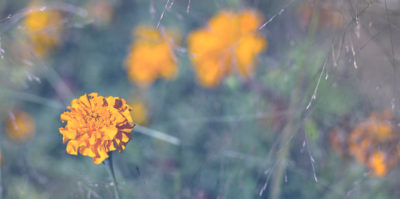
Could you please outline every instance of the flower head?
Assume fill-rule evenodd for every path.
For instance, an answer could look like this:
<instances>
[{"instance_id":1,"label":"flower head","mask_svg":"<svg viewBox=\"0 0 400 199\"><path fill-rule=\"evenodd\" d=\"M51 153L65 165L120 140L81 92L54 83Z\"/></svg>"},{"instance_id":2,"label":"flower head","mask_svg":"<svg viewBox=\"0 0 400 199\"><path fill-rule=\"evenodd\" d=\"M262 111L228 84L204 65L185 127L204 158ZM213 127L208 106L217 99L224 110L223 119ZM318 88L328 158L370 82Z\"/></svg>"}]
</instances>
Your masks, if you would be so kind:
<instances>
[{"instance_id":1,"label":"flower head","mask_svg":"<svg viewBox=\"0 0 400 199\"><path fill-rule=\"evenodd\" d=\"M63 143L68 142L66 148L67 153L74 155L80 154L94 158L93 159L95 164L99 164L104 160L109 157L108 153L117 149L120 152L124 150L127 144L131 139L130 133L134 127L132 119L130 114L131 108L124 99L117 97L102 97L95 93L85 94L78 99L74 99L67 108L71 111L69 112L64 112L61 116L62 122L67 122L65 128L59 128L60 132L63 136Z\"/></svg>"},{"instance_id":2,"label":"flower head","mask_svg":"<svg viewBox=\"0 0 400 199\"><path fill-rule=\"evenodd\" d=\"M35 133L35 124L34 120L29 114L25 112L20 110L17 110L11 113L10 113L8 119L7 117L6 126L6 132L9 138L14 141L17 142L23 142L33 137Z\"/></svg>"},{"instance_id":3,"label":"flower head","mask_svg":"<svg viewBox=\"0 0 400 199\"><path fill-rule=\"evenodd\" d=\"M33 46L33 50L38 56L42 57L48 54L51 49L59 44L61 40L60 36L62 29L61 19L62 19L61 15L58 11L54 10L38 10L37 2L33 2L30 6L32 10L26 17L23 23L25 28L25 31L30 41L29 43Z\"/></svg>"},{"instance_id":4,"label":"flower head","mask_svg":"<svg viewBox=\"0 0 400 199\"><path fill-rule=\"evenodd\" d=\"M134 31L134 37L136 42L131 46L131 50L125 61L125 65L128 71L129 78L135 83L143 87L150 86L157 78L161 77L165 79L173 79L177 74L177 69L176 60L173 53L176 48L174 41L177 41L173 34L167 30L162 32L154 28L143 26L139 26Z\"/></svg>"},{"instance_id":5,"label":"flower head","mask_svg":"<svg viewBox=\"0 0 400 199\"><path fill-rule=\"evenodd\" d=\"M379 177L383 177L390 169L396 165L399 159L398 155L400 152L399 148L397 147L397 143L400 138L397 127L391 123L394 123L391 111L387 111L380 113L372 113L367 120L359 124L349 135L349 148L350 154L354 156L357 161L367 166L373 174Z\"/></svg>"},{"instance_id":6,"label":"flower head","mask_svg":"<svg viewBox=\"0 0 400 199\"><path fill-rule=\"evenodd\" d=\"M202 86L211 87L218 85L224 76L232 70L232 66L236 66L236 71L246 77L253 73L255 69L255 59L259 53L267 47L267 40L258 33L257 30L261 23L262 16L255 11L250 10L246 10L238 13L227 11L222 11L210 20L207 27L195 31L190 34L188 40L189 50L194 67L199 81Z\"/></svg>"}]
</instances>

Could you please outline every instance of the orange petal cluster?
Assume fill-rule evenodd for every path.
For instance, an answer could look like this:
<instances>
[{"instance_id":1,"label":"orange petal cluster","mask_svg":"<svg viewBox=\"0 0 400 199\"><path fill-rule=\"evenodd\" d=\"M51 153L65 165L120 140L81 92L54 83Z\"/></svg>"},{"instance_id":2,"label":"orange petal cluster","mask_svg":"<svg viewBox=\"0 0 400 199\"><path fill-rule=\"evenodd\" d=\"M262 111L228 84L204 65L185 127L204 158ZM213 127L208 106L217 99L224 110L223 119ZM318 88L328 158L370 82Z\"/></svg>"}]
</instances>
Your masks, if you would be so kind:
<instances>
[{"instance_id":1,"label":"orange petal cluster","mask_svg":"<svg viewBox=\"0 0 400 199\"><path fill-rule=\"evenodd\" d=\"M385 153L381 151L377 151L376 153L375 151L370 159L369 166L374 174L380 177L382 177L386 175L388 169L385 160L386 162L386 157Z\"/></svg>"},{"instance_id":2,"label":"orange petal cluster","mask_svg":"<svg viewBox=\"0 0 400 199\"><path fill-rule=\"evenodd\" d=\"M160 31L154 28L146 26L139 26L134 31L134 35L135 43L131 45L131 49L125 61L125 65L128 71L128 75L131 81L142 87L146 87L152 84L157 78L172 79L176 76L178 71L175 57L174 56L174 52L176 48L175 42L177 39L172 33L167 30L163 31Z\"/></svg>"},{"instance_id":3,"label":"orange petal cluster","mask_svg":"<svg viewBox=\"0 0 400 199\"><path fill-rule=\"evenodd\" d=\"M95 93L85 94L78 99L74 99L71 103L71 106L66 107L71 111L61 114L61 121L67 123L65 127L58 129L63 136L63 143L68 142L66 148L67 153L74 155L80 154L94 158L93 159L95 164L99 164L109 157L108 153L117 149L120 152L124 150L127 144L131 139L131 135L130 133L134 127L134 125L130 114L131 108L124 99L117 97L102 97Z\"/></svg>"},{"instance_id":4,"label":"orange petal cluster","mask_svg":"<svg viewBox=\"0 0 400 199\"><path fill-rule=\"evenodd\" d=\"M394 124L391 111L386 111L381 113L372 113L367 120L359 124L350 134L348 142L349 142L349 148L350 154L354 156L357 161L369 167L370 171L377 176L381 177L385 176L388 171L398 163L400 152L399 147L397 147L400 137L398 132L398 128Z\"/></svg>"},{"instance_id":5,"label":"orange petal cluster","mask_svg":"<svg viewBox=\"0 0 400 199\"><path fill-rule=\"evenodd\" d=\"M29 7L31 12L27 15L23 23L25 28L25 31L29 39L34 51L39 57L43 57L47 55L51 49L58 45L61 41L62 23L62 19L61 15L58 11L54 10L49 10L47 9L43 10L36 5L40 4L37 2L33 2Z\"/></svg>"},{"instance_id":6,"label":"orange petal cluster","mask_svg":"<svg viewBox=\"0 0 400 199\"><path fill-rule=\"evenodd\" d=\"M6 132L9 138L12 140L16 142L23 142L30 139L34 136L35 132L35 123L33 118L27 113L21 110L16 110L9 114L9 116L6 121Z\"/></svg>"},{"instance_id":7,"label":"orange petal cluster","mask_svg":"<svg viewBox=\"0 0 400 199\"><path fill-rule=\"evenodd\" d=\"M202 86L209 87L217 86L225 75L231 71L232 66L236 66L236 70L245 77L249 76L255 69L255 59L259 53L267 47L267 40L257 32L258 28L261 24L262 17L258 12L251 10L245 10L237 13L230 11L222 11L211 19L208 23L206 27L195 31L190 34L188 40L188 47L190 54L199 82Z\"/></svg>"}]
</instances>

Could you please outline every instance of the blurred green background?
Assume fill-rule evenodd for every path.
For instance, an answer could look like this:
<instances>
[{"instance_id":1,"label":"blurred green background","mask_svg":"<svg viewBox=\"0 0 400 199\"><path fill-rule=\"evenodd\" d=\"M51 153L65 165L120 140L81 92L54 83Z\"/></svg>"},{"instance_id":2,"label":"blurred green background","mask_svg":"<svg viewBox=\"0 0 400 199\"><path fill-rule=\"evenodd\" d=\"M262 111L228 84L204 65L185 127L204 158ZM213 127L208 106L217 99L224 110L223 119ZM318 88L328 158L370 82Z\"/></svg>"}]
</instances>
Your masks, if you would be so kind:
<instances>
[{"instance_id":1,"label":"blurred green background","mask_svg":"<svg viewBox=\"0 0 400 199\"><path fill-rule=\"evenodd\" d=\"M94 165L91 158L67 154L58 129L63 126L59 117L73 99L86 93L97 92L103 96L120 96L130 102L138 100L144 104L146 122L132 132L133 139L122 153L115 152L113 156L115 170L122 198L196 198L200 199L257 198L317 199L356 198L386 199L399 197L399 169L392 165L383 177L375 176L368 166L356 161L349 152L347 139L350 132L373 112L392 110L395 122L398 114L399 81L398 60L400 37L399 3L394 1L324 0L317 1L295 0L203 0L156 0L144 1L102 0L82 1L74 0L37 2L35 12L58 11L61 19L55 27L60 40L43 56L36 55L27 39L24 22L31 11L31 1L23 0L0 0L0 122L0 149L2 154L1 175L1 198L113 198L112 182L103 165ZM205 26L209 19L222 10L240 11L244 9L258 10L264 17L258 32L268 40L268 49L258 55L256 72L247 79L233 73L226 76L218 87L204 88L198 84L187 47L187 36L193 31ZM174 52L179 72L175 80L158 79L147 88L139 87L129 80L124 63L134 39L132 30L142 24L160 28L167 28L179 33L181 40ZM21 141L12 140L7 132L7 127L19 110L30 114L35 127L31 138ZM178 144L164 140L160 134L166 134L179 140ZM397 140L398 128L394 122L393 130ZM396 154L388 159L399 159Z\"/></svg>"}]
</instances>

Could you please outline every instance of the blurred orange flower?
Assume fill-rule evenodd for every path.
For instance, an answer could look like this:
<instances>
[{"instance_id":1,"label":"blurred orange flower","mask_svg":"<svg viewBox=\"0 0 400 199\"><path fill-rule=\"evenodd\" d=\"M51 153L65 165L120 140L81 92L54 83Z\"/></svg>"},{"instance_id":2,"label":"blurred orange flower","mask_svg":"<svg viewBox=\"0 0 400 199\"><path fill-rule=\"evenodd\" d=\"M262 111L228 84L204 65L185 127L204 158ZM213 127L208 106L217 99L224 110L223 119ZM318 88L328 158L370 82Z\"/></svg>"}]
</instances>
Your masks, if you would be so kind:
<instances>
[{"instance_id":1,"label":"blurred orange flower","mask_svg":"<svg viewBox=\"0 0 400 199\"><path fill-rule=\"evenodd\" d=\"M42 57L46 56L50 50L59 44L61 40L60 36L62 31L62 19L61 15L58 11L54 10L43 10L38 8L38 2L34 2L29 6L31 10L29 14L26 17L23 23L25 28L25 31L30 41L30 43L33 47L33 49L37 56Z\"/></svg>"},{"instance_id":2,"label":"blurred orange flower","mask_svg":"<svg viewBox=\"0 0 400 199\"><path fill-rule=\"evenodd\" d=\"M63 136L63 143L68 142L66 148L67 153L74 155L80 154L94 158L93 159L95 164L99 164L104 160L109 157L108 153L117 149L120 152L124 150L127 144L131 139L131 135L130 133L134 127L134 125L130 114L131 108L124 99L117 97L103 97L94 92L90 94L85 94L78 99L74 99L67 108L71 111L69 112L64 112L61 116L62 122L67 122L65 128L59 128L60 132Z\"/></svg>"},{"instance_id":3,"label":"blurred orange flower","mask_svg":"<svg viewBox=\"0 0 400 199\"><path fill-rule=\"evenodd\" d=\"M134 101L131 103L131 107L132 107L134 111L131 112L131 115L135 124L143 125L147 125L148 123L148 110L146 104L140 101Z\"/></svg>"},{"instance_id":4,"label":"blurred orange flower","mask_svg":"<svg viewBox=\"0 0 400 199\"><path fill-rule=\"evenodd\" d=\"M29 114L25 112L20 110L17 110L11 113L10 113L8 119L7 117L6 126L6 132L9 138L14 141L19 142L23 142L30 139L34 136L35 132L35 124L34 120Z\"/></svg>"},{"instance_id":5,"label":"blurred orange flower","mask_svg":"<svg viewBox=\"0 0 400 199\"><path fill-rule=\"evenodd\" d=\"M211 19L208 23L207 27L191 32L188 39L188 47L195 70L200 84L206 87L213 87L219 84L223 77L232 70L232 65L237 66L236 70L246 78L255 71L255 59L259 53L267 47L267 40L257 32L258 28L261 24L262 17L258 12L250 10L245 10L237 13L230 11L222 11Z\"/></svg>"},{"instance_id":6,"label":"blurred orange flower","mask_svg":"<svg viewBox=\"0 0 400 199\"><path fill-rule=\"evenodd\" d=\"M146 26L139 26L134 31L135 43L131 45L131 50L125 61L125 65L128 71L129 78L135 83L142 87L146 87L152 84L157 78L161 77L165 79L172 79L176 77L178 71L176 61L174 54L176 47L175 43L178 39L173 33L167 30L163 31L160 31L154 28Z\"/></svg>"},{"instance_id":7,"label":"blurred orange flower","mask_svg":"<svg viewBox=\"0 0 400 199\"><path fill-rule=\"evenodd\" d=\"M372 113L368 119L357 126L349 135L349 148L350 154L354 156L357 161L369 167L371 172L377 176L382 177L393 167L397 164L399 158L396 154L400 152L396 146L399 139L398 129L393 124L392 111L386 111L382 113Z\"/></svg>"}]
</instances>

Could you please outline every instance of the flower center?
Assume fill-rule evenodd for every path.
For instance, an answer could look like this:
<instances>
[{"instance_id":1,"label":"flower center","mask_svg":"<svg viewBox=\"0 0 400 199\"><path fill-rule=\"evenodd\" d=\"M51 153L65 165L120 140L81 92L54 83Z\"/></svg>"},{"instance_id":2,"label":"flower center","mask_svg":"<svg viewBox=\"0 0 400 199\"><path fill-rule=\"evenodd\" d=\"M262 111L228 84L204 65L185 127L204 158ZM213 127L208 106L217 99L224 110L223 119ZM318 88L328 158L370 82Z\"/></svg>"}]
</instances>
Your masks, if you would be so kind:
<instances>
[{"instance_id":1,"label":"flower center","mask_svg":"<svg viewBox=\"0 0 400 199\"><path fill-rule=\"evenodd\" d=\"M109 125L111 121L110 114L108 111L100 109L95 110L91 109L93 110L88 110L88 114L86 114L85 118L86 122L90 128L91 129L95 130L96 129L100 129L105 126Z\"/></svg>"}]
</instances>

